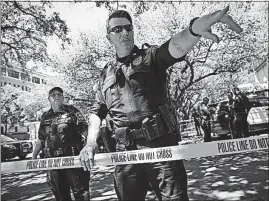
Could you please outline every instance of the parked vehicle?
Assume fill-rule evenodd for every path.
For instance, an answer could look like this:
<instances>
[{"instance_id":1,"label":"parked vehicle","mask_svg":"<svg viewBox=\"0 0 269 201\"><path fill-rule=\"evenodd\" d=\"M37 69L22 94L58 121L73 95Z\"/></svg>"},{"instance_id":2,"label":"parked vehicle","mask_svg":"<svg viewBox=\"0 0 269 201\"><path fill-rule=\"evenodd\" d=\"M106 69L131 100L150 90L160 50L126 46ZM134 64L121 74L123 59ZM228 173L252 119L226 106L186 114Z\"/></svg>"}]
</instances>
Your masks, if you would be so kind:
<instances>
[{"instance_id":1,"label":"parked vehicle","mask_svg":"<svg viewBox=\"0 0 269 201\"><path fill-rule=\"evenodd\" d=\"M1 135L1 161L3 162L7 160L12 158L19 157L20 160L22 160L26 158L27 154L32 153L33 149L33 147L32 142L21 142L13 139L4 135Z\"/></svg>"},{"instance_id":2,"label":"parked vehicle","mask_svg":"<svg viewBox=\"0 0 269 201\"><path fill-rule=\"evenodd\" d=\"M269 131L269 124L268 126L269 120L269 97L251 96L253 97L249 97L250 103L250 110L248 116L249 129L251 133L264 133Z\"/></svg>"},{"instance_id":3,"label":"parked vehicle","mask_svg":"<svg viewBox=\"0 0 269 201\"><path fill-rule=\"evenodd\" d=\"M248 116L248 122L250 134L253 135L257 133L263 133L268 132L269 112L269 97L259 96L250 96L249 98L250 104ZM223 138L231 135L231 130L230 132L228 120L229 117L224 114L221 119L219 115L219 114L216 113L217 107L220 104L226 105L228 101L226 100L225 100L218 103L209 104L210 109L211 107L212 114L211 118L212 120L211 127L212 131L212 135L214 136Z\"/></svg>"},{"instance_id":4,"label":"parked vehicle","mask_svg":"<svg viewBox=\"0 0 269 201\"><path fill-rule=\"evenodd\" d=\"M26 132L7 132L9 133L5 133L4 135L13 139L18 140L29 140L30 138L30 134Z\"/></svg>"}]
</instances>

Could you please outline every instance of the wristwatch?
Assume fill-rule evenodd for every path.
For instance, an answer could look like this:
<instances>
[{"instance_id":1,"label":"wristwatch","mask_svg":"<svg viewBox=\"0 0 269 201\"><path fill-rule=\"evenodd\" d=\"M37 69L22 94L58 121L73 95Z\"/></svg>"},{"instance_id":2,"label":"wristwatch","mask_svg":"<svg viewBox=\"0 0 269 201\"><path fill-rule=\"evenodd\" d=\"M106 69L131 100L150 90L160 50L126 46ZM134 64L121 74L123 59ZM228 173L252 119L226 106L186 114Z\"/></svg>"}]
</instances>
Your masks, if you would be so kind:
<instances>
[{"instance_id":1,"label":"wristwatch","mask_svg":"<svg viewBox=\"0 0 269 201\"><path fill-rule=\"evenodd\" d=\"M196 20L200 17L196 17L194 18L190 21L189 28L189 30L192 35L196 37L201 37L201 35L197 34L194 32L193 33L192 26L195 20Z\"/></svg>"}]
</instances>

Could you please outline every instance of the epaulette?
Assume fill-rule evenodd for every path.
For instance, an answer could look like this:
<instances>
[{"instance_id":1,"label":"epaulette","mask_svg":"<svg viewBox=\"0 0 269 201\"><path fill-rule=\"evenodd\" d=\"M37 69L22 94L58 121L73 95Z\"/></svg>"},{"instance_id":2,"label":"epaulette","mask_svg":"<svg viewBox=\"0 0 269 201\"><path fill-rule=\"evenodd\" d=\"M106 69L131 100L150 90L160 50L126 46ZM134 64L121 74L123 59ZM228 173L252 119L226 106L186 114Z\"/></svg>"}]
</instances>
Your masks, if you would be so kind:
<instances>
[{"instance_id":1,"label":"epaulette","mask_svg":"<svg viewBox=\"0 0 269 201\"><path fill-rule=\"evenodd\" d=\"M104 67L101 72L100 74L100 78L103 82L105 80L107 72L107 70L110 64L110 62L108 62Z\"/></svg>"}]
</instances>

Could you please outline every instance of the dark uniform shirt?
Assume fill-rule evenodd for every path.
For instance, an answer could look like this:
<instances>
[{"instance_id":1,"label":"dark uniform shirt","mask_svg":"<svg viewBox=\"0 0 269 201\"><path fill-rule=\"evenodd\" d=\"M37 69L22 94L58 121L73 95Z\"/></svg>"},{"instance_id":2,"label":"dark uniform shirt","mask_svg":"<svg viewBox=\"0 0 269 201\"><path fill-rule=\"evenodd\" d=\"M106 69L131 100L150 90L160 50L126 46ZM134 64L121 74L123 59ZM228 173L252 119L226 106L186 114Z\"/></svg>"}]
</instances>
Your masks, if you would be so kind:
<instances>
[{"instance_id":1,"label":"dark uniform shirt","mask_svg":"<svg viewBox=\"0 0 269 201\"><path fill-rule=\"evenodd\" d=\"M232 117L233 117L234 113L233 107L234 103L234 101L235 100L232 99L228 100L227 106L229 111L229 116Z\"/></svg>"},{"instance_id":2,"label":"dark uniform shirt","mask_svg":"<svg viewBox=\"0 0 269 201\"><path fill-rule=\"evenodd\" d=\"M44 147L53 148L64 148L82 143L83 139L83 135L87 138L87 132L88 126L86 121L80 111L73 106L69 105L63 105L60 111L55 113L52 109L50 109L42 115L41 120L40 127L38 133L38 137Z\"/></svg>"},{"instance_id":3,"label":"dark uniform shirt","mask_svg":"<svg viewBox=\"0 0 269 201\"><path fill-rule=\"evenodd\" d=\"M208 106L203 102L202 102L199 107L200 109L199 108L200 112L200 116L204 119L205 119L209 120L210 118L210 112Z\"/></svg>"},{"instance_id":4,"label":"dark uniform shirt","mask_svg":"<svg viewBox=\"0 0 269 201\"><path fill-rule=\"evenodd\" d=\"M139 49L136 45L130 55L124 58L118 58L114 61L108 63L103 70L101 74L99 86L96 96L96 101L92 108L92 113L97 115L103 120L109 112L109 113L116 127L123 127L128 126L131 128L139 128L143 119L156 113L158 106L168 103L166 83L166 69L177 62L182 61L184 57L177 59L171 56L168 50L169 40L160 47L152 46L147 49Z\"/></svg>"},{"instance_id":5,"label":"dark uniform shirt","mask_svg":"<svg viewBox=\"0 0 269 201\"><path fill-rule=\"evenodd\" d=\"M235 95L234 108L235 113L246 113L249 108L248 109L249 101L249 100L245 94L241 93L237 94L239 95Z\"/></svg>"},{"instance_id":6,"label":"dark uniform shirt","mask_svg":"<svg viewBox=\"0 0 269 201\"><path fill-rule=\"evenodd\" d=\"M246 111L246 109L244 105L242 97L239 95L237 96L236 97L233 105L233 109L235 113L245 113Z\"/></svg>"}]
</instances>

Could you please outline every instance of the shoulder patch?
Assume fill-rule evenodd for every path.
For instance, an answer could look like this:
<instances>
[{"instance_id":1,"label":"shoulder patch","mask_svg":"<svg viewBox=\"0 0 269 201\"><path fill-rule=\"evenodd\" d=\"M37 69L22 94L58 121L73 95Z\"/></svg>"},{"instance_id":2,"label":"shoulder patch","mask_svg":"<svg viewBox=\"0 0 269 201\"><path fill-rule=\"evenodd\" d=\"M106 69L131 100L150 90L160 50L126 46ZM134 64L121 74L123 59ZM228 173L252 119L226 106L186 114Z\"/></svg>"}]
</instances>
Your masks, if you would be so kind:
<instances>
[{"instance_id":1,"label":"shoulder patch","mask_svg":"<svg viewBox=\"0 0 269 201\"><path fill-rule=\"evenodd\" d=\"M77 117L79 121L85 121L84 117L83 116L80 112L76 112L75 114Z\"/></svg>"},{"instance_id":2,"label":"shoulder patch","mask_svg":"<svg viewBox=\"0 0 269 201\"><path fill-rule=\"evenodd\" d=\"M134 66L138 66L142 63L143 57L142 59L142 55L139 56L132 61L132 63Z\"/></svg>"}]
</instances>

